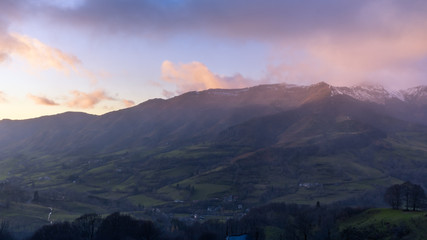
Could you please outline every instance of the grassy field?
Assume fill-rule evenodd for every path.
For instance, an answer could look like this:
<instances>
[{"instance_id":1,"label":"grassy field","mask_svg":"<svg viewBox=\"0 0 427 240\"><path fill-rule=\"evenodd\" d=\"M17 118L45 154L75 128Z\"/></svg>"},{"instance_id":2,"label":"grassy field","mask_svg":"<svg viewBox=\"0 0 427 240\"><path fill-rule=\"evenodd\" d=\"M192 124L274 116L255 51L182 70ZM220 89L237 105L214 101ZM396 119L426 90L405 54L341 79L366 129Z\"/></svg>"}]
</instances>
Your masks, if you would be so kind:
<instances>
[{"instance_id":1,"label":"grassy field","mask_svg":"<svg viewBox=\"0 0 427 240\"><path fill-rule=\"evenodd\" d=\"M15 219L19 215L38 223L43 222L48 206L57 209L56 220L61 221L74 218L84 213L93 212L104 214L119 210L131 212L140 210L141 206L161 208L165 206L168 211L186 213L194 212L196 206L187 203L194 201L201 202L220 198L218 205L225 204L222 200L229 196L249 207L274 202L296 203L313 205L318 201L324 204L339 202L373 193L382 201L381 192L390 185L406 181L408 177L416 177L421 180L426 178L422 170L427 164L427 145L422 142L426 138L416 133L404 132L381 140L372 145L362 147L356 150L329 150L321 149L314 153L311 145L294 147L279 145L258 149L236 145L221 146L211 144L186 146L175 148L129 149L108 154L85 156L66 156L26 155L0 160L0 180L12 179L14 185L26 196L19 200L12 200L13 205L7 210L0 208L1 218ZM34 191L38 191L43 201L37 203L31 202ZM0 204L7 201L7 197L0 194ZM174 200L183 200L186 204L173 204ZM207 209L205 205L200 205L201 210Z\"/></svg>"},{"instance_id":2,"label":"grassy field","mask_svg":"<svg viewBox=\"0 0 427 240\"><path fill-rule=\"evenodd\" d=\"M427 239L427 212L408 212L399 210L385 209L369 209L341 223L339 227L341 232L350 229L353 231L360 231L362 234L364 231L368 240L370 236L381 236L381 239L411 239L418 240Z\"/></svg>"}]
</instances>

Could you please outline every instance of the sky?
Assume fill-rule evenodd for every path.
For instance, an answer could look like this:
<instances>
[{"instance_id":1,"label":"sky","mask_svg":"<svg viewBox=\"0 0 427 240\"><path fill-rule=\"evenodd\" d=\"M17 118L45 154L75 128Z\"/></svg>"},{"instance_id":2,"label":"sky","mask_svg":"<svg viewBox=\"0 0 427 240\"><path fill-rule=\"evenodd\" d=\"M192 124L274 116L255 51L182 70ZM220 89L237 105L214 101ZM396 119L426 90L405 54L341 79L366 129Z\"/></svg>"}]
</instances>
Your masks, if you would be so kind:
<instances>
[{"instance_id":1,"label":"sky","mask_svg":"<svg viewBox=\"0 0 427 240\"><path fill-rule=\"evenodd\" d=\"M427 84L427 0L398 0L160 0L0 0L0 119L25 119L71 111L79 111L97 115L133 106L152 98L168 98L190 91L199 91L212 88L242 88L261 84L284 83L306 85L323 81L336 86L351 86L361 84L378 84L390 89L403 89Z\"/></svg>"}]
</instances>

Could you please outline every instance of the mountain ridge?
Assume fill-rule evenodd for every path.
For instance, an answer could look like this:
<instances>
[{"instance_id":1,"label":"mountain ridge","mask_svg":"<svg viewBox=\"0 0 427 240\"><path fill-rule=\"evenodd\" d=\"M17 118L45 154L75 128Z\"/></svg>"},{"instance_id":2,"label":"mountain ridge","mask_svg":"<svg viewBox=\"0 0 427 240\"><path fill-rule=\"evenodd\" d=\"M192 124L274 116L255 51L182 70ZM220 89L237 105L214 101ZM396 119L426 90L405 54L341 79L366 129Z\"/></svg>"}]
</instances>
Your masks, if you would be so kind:
<instances>
[{"instance_id":1,"label":"mountain ridge","mask_svg":"<svg viewBox=\"0 0 427 240\"><path fill-rule=\"evenodd\" d=\"M244 89L214 89L198 92L189 92L167 100L153 99L132 107L98 116L73 112L20 121L6 120L0 122L0 180L13 183L31 193L38 191L42 200L39 204L78 214L96 209L137 211L141 206L166 208L173 212L187 211L191 213L205 211L207 206L231 205L237 202L253 206L270 202L289 202L313 204L319 201L326 203L345 201L367 195L377 204L382 204L376 195L393 183L400 183L408 180L419 184L426 183L427 155L427 106L423 99L425 88L421 87L409 91L406 98L398 98L381 88L337 88L322 82L311 86L298 86L286 84L263 85ZM0 207L5 196L0 194ZM18 197L27 201L31 196Z\"/></svg>"},{"instance_id":2,"label":"mountain ridge","mask_svg":"<svg viewBox=\"0 0 427 240\"><path fill-rule=\"evenodd\" d=\"M275 114L293 109L314 102L340 95L347 96L359 101L379 104L378 109L383 108L392 116L403 120L421 124L427 123L427 112L418 110L427 107L427 87L417 87L404 91L400 91L401 96L390 92L381 87L335 87L323 82L307 86L300 86L288 84L272 84L240 89L213 89L189 92L169 99L151 99L133 107L104 114L99 116L75 112L71 112L25 120L0 120L0 152L29 151L61 152L66 153L84 151L93 153L98 152L116 151L124 147L154 146L187 143L205 141L227 128L253 118ZM414 111L418 114L409 114ZM51 149L46 148L50 145Z\"/></svg>"}]
</instances>

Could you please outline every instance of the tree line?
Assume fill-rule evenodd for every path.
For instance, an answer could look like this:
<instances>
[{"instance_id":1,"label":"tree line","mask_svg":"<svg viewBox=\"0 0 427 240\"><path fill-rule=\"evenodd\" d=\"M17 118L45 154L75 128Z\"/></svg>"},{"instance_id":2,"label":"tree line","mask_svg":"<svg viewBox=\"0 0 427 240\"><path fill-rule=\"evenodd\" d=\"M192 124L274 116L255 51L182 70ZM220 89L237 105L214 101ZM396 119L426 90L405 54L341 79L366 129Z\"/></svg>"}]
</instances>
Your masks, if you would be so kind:
<instances>
[{"instance_id":1,"label":"tree line","mask_svg":"<svg viewBox=\"0 0 427 240\"><path fill-rule=\"evenodd\" d=\"M145 220L138 220L128 215L121 214L117 212L103 218L95 213L83 215L72 222L60 222L49 225L46 225L36 231L28 240L120 240L124 239L135 240L156 240L160 234L160 230L155 226L153 222Z\"/></svg>"},{"instance_id":2,"label":"tree line","mask_svg":"<svg viewBox=\"0 0 427 240\"><path fill-rule=\"evenodd\" d=\"M314 206L293 204L273 203L252 209L243 217L236 219L229 219L225 221L215 220L209 220L190 224L184 220L172 218L166 221L160 221L140 220L128 215L117 212L104 217L94 213L83 215L71 222L58 222L44 226L34 232L27 240L170 240L223 240L228 236L245 234L248 240L278 239L283 240L305 240L366 239L366 236L373 236L369 239L383 239L392 234L402 237L411 234L411 228L401 225L390 225L387 231L373 228L360 229L349 226L343 230L339 224L366 210L362 208L352 208L335 205L322 205L318 202ZM402 184L396 184L389 187L384 194L384 200L395 209L414 210L412 211L423 209L426 198L424 191L421 186L410 182L406 182ZM8 230L7 222L3 222L0 226L0 240L15 240ZM275 232L274 238L270 233Z\"/></svg>"},{"instance_id":3,"label":"tree line","mask_svg":"<svg viewBox=\"0 0 427 240\"><path fill-rule=\"evenodd\" d=\"M59 222L44 226L37 230L26 240L224 240L227 236L246 235L248 240L261 240L270 239L266 229L271 228L279 229L278 239L288 240L313 239L341 239L337 223L343 219L361 212L361 209L339 208L317 205L313 206L279 203L275 203L253 209L245 216L239 219L228 219L227 221L211 220L189 224L179 219L172 219L165 225L147 220L139 220L128 215L117 212L104 218L97 214L86 214L70 222ZM0 232L0 240L14 240L10 234L5 234L3 239Z\"/></svg>"}]
</instances>

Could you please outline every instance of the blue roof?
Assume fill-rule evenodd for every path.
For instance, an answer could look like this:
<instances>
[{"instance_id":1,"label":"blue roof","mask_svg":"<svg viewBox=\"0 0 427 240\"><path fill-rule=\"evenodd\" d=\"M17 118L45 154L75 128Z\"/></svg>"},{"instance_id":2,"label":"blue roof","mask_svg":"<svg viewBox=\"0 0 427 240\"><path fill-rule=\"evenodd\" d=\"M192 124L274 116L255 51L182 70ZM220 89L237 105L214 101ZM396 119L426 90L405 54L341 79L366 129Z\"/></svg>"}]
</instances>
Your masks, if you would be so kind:
<instances>
[{"instance_id":1,"label":"blue roof","mask_svg":"<svg viewBox=\"0 0 427 240\"><path fill-rule=\"evenodd\" d=\"M247 236L245 233L244 235L234 236L228 236L227 235L226 240L247 240Z\"/></svg>"}]
</instances>

